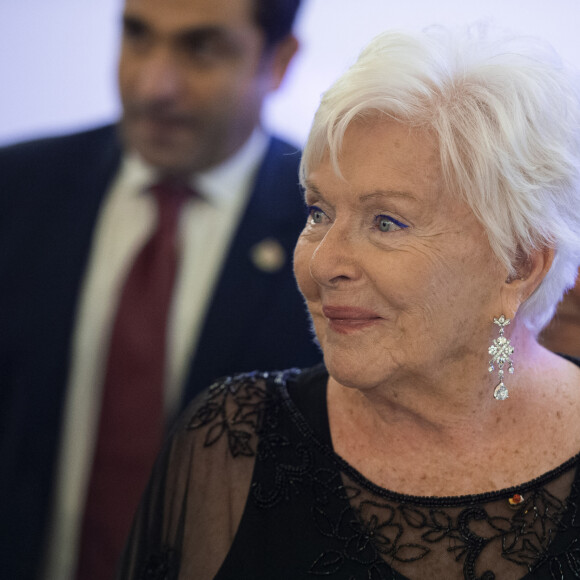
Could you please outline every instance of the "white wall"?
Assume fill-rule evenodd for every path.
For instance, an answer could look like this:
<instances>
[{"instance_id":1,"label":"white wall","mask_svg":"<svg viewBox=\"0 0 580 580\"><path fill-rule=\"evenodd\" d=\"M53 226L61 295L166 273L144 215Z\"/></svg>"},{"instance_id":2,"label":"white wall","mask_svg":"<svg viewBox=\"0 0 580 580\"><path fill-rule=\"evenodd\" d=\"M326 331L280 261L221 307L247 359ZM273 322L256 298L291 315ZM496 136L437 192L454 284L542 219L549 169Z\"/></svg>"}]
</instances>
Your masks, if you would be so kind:
<instances>
[{"instance_id":1,"label":"white wall","mask_svg":"<svg viewBox=\"0 0 580 580\"><path fill-rule=\"evenodd\" d=\"M119 108L115 83L115 67L122 0L0 0L0 143L88 126L115 118ZM268 126L299 143L303 142L311 119L322 92L356 57L361 48L376 34L387 28L396 27L419 29L431 24L465 23L484 18L519 33L536 35L548 40L563 57L580 67L580 0L305 0L298 22L298 34L302 42L302 49L281 91L268 102L265 119Z\"/></svg>"},{"instance_id":2,"label":"white wall","mask_svg":"<svg viewBox=\"0 0 580 580\"><path fill-rule=\"evenodd\" d=\"M117 48L118 24L121 0L0 0L0 142L82 126L113 117L117 108L115 84L115 64Z\"/></svg>"}]
</instances>

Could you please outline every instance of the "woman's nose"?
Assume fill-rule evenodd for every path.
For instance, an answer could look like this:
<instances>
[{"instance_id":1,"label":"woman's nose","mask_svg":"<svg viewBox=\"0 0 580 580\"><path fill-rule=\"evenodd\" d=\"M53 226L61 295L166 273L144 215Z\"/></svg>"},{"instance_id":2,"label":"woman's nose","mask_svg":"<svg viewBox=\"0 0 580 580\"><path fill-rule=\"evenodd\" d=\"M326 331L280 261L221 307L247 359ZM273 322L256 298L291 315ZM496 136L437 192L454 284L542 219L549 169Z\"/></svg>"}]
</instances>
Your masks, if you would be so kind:
<instances>
[{"instance_id":1,"label":"woman's nose","mask_svg":"<svg viewBox=\"0 0 580 580\"><path fill-rule=\"evenodd\" d=\"M335 223L329 229L312 254L310 262L310 275L319 285L336 288L354 282L360 279L362 271L357 249L356 237L346 228Z\"/></svg>"}]
</instances>

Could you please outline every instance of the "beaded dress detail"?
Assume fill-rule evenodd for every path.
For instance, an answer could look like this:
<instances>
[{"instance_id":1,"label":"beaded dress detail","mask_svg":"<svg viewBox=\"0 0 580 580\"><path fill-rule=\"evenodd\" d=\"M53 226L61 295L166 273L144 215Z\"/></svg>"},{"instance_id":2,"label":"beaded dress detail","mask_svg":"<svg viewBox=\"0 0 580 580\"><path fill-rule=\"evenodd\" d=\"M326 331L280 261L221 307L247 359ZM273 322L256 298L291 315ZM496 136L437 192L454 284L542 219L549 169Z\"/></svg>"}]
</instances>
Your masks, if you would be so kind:
<instances>
[{"instance_id":1,"label":"beaded dress detail","mask_svg":"<svg viewBox=\"0 0 580 580\"><path fill-rule=\"evenodd\" d=\"M580 578L580 478L577 474L579 455L539 478L514 488L478 495L445 498L415 497L389 491L373 484L332 451L326 407L326 371L322 366L307 370L246 374L220 380L192 404L175 430L159 460L137 518L123 561L120 578L160 580L187 579L277 579L324 578L341 580L418 579L559 579Z\"/></svg>"}]
</instances>

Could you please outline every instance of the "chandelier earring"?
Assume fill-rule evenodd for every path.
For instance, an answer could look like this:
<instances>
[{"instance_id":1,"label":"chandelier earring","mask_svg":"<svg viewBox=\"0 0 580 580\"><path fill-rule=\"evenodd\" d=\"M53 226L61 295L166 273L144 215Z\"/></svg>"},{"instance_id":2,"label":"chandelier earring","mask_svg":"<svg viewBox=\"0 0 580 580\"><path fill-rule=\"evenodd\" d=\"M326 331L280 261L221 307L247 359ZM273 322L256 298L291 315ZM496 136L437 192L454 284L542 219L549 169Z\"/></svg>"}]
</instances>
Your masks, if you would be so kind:
<instances>
[{"instance_id":1,"label":"chandelier earring","mask_svg":"<svg viewBox=\"0 0 580 580\"><path fill-rule=\"evenodd\" d=\"M495 388L493 395L496 400L504 400L508 398L509 394L504 382L504 364L508 364L508 372L511 374L515 373L511 356L515 352L509 340L504 335L504 328L510 324L511 320L502 314L499 318L494 318L494 322L499 328L499 336L493 340L493 344L489 347L488 352L491 356L488 370L491 374L495 369L496 364L498 369L499 382Z\"/></svg>"}]
</instances>

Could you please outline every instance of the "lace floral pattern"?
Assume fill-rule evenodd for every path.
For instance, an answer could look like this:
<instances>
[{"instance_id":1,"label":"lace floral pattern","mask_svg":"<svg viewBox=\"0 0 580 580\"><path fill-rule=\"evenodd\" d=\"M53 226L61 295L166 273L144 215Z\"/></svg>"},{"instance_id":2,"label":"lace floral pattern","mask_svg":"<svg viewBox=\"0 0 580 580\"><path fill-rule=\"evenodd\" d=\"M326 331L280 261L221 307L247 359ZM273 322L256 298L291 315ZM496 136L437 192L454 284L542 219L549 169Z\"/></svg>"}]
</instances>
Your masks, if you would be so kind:
<instances>
[{"instance_id":1,"label":"lace floral pattern","mask_svg":"<svg viewBox=\"0 0 580 580\"><path fill-rule=\"evenodd\" d=\"M272 376L277 384L286 384L288 378L299 373L298 369L291 369L281 373L250 373L225 378L211 385L205 402L190 419L187 428L193 430L209 426L205 438L204 445L208 447L214 444L223 436L227 437L229 449L234 458L240 455L255 456L258 437L265 426L272 422L271 412L264 421L265 412L273 398L264 381ZM263 447L272 442L271 437L261 442Z\"/></svg>"},{"instance_id":2,"label":"lace floral pattern","mask_svg":"<svg viewBox=\"0 0 580 580\"><path fill-rule=\"evenodd\" d=\"M348 493L351 508L346 508L334 517L328 515L333 512L319 499L315 511L315 522L321 534L334 537L343 547L342 551L324 552L310 571L323 576L338 572L348 560L373 569L377 578L391 578L390 574L385 572L382 564L388 560L396 569L398 564L410 564L428 557L439 544L444 543L454 562L462 567L463 578L472 579L489 579L497 577L490 569L479 575L476 570L478 559L487 549L495 549L505 559L521 567L523 574L536 571L549 560L550 567L560 571L553 578L571 578L570 573L579 574L577 539L559 556L547 557L548 549L557 532L563 531L562 519L566 506L542 489L537 490L517 511L513 518L495 517L482 507L475 505L458 509L449 508L419 507L403 503L362 499L364 492L354 487L344 488L339 484L333 493L338 497L342 491Z\"/></svg>"},{"instance_id":3,"label":"lace floral pattern","mask_svg":"<svg viewBox=\"0 0 580 580\"><path fill-rule=\"evenodd\" d=\"M321 539L321 550L307 571L313 577L383 579L413 577L415 570L430 570L433 561L442 570L455 570L447 577L472 579L519 578L542 571L543 577L555 579L580 578L580 519L576 501L580 492L574 478L577 457L549 474L514 490L457 498L416 498L393 493L375 486L335 455L329 447L319 441L289 397L285 385L299 375L297 369L280 373L252 373L222 380L211 387L205 402L190 419L188 429L203 430L204 445L209 447L225 437L232 457L254 456L258 466L251 488L251 498L259 510L272 509L281 503L306 502L310 505L311 523ZM515 508L507 501L517 490L523 500Z\"/></svg>"}]
</instances>

